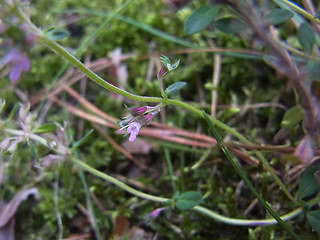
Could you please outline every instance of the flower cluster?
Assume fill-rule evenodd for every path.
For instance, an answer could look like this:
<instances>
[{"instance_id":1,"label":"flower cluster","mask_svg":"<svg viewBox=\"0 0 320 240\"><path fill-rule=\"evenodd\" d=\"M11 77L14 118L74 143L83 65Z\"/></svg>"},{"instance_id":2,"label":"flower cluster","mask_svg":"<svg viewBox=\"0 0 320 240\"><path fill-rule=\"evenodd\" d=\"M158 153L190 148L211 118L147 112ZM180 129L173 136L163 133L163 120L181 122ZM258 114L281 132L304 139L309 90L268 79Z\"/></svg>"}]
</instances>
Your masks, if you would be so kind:
<instances>
[{"instance_id":1,"label":"flower cluster","mask_svg":"<svg viewBox=\"0 0 320 240\"><path fill-rule=\"evenodd\" d=\"M12 157L17 149L19 143L32 142L37 142L51 149L51 153L41 158L39 162L40 163L36 162L35 167L43 168L47 168L65 159L69 154L70 140L65 132L66 126L65 122L62 127L59 123L51 123L57 127L48 129L42 132L38 132L37 129L41 128L41 126L45 126L47 124L42 124L37 121L37 114L30 111L30 104L21 104L16 118L16 128L7 128L6 124L8 123L13 119L2 120L0 117L0 133L3 138L4 139L0 139L0 159L3 155ZM4 108L5 102L0 99L0 112ZM14 126L11 123L10 126Z\"/></svg>"},{"instance_id":2,"label":"flower cluster","mask_svg":"<svg viewBox=\"0 0 320 240\"><path fill-rule=\"evenodd\" d=\"M158 105L153 107L151 106L146 106L129 108L128 111L129 111L129 115L123 118L122 121L118 122L118 125L121 127L120 132L124 130L126 134L130 134L129 141L132 142L135 140L142 126L149 124L154 116L158 113L160 112L161 105Z\"/></svg>"}]
</instances>

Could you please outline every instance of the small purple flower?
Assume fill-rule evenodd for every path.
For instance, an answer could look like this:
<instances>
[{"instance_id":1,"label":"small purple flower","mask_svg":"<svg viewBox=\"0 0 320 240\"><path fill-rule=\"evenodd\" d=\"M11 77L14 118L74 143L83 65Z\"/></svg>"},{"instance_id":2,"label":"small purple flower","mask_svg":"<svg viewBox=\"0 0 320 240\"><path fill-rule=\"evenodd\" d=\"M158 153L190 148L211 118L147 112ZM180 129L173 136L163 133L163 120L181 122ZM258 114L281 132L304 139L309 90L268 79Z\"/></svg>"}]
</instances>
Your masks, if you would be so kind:
<instances>
[{"instance_id":1,"label":"small purple flower","mask_svg":"<svg viewBox=\"0 0 320 240\"><path fill-rule=\"evenodd\" d=\"M130 123L127 129L127 133L130 134L129 141L132 142L136 139L136 137L139 133L140 127L141 129L141 124L138 122L134 122Z\"/></svg>"},{"instance_id":2,"label":"small purple flower","mask_svg":"<svg viewBox=\"0 0 320 240\"><path fill-rule=\"evenodd\" d=\"M168 208L164 207L162 208L158 208L154 210L147 215L148 217L153 219L157 218L159 214L163 211L167 209Z\"/></svg>"},{"instance_id":3,"label":"small purple flower","mask_svg":"<svg viewBox=\"0 0 320 240\"><path fill-rule=\"evenodd\" d=\"M9 52L8 52L0 62L0 67L1 67L6 64L10 66L9 78L11 82L15 83L16 82L17 82L20 77L22 71L29 71L30 67L30 62L28 58L26 57L24 53L18 50L13 50Z\"/></svg>"}]
</instances>

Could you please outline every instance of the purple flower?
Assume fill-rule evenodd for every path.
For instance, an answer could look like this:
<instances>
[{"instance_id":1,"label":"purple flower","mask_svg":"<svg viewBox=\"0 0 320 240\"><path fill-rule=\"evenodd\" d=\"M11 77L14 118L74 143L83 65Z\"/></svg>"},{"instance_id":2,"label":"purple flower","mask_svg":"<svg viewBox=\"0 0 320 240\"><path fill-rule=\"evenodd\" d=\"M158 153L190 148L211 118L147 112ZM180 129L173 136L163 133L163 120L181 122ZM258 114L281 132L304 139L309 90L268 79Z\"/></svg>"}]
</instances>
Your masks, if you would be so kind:
<instances>
[{"instance_id":1,"label":"purple flower","mask_svg":"<svg viewBox=\"0 0 320 240\"><path fill-rule=\"evenodd\" d=\"M136 107L130 108L128 109L130 114L121 119L123 120L122 121L118 121L118 124L121 128L117 131L123 134L130 134L129 141L132 142L135 140L137 135L138 135L141 128L142 127L150 123L152 119L156 114L160 112L161 108L161 104L159 104L155 106L146 106Z\"/></svg>"},{"instance_id":2,"label":"purple flower","mask_svg":"<svg viewBox=\"0 0 320 240\"><path fill-rule=\"evenodd\" d=\"M140 127L141 129L141 124L138 122L134 122L130 123L127 129L127 133L130 134L129 141L132 142L136 139L136 137L139 133Z\"/></svg>"},{"instance_id":3,"label":"purple flower","mask_svg":"<svg viewBox=\"0 0 320 240\"><path fill-rule=\"evenodd\" d=\"M0 62L0 67L1 67L6 64L8 64L10 67L9 77L10 81L14 83L17 82L20 77L22 71L29 71L30 67L30 62L28 58L26 57L24 53L18 50L13 50L9 52L8 52Z\"/></svg>"},{"instance_id":4,"label":"purple flower","mask_svg":"<svg viewBox=\"0 0 320 240\"><path fill-rule=\"evenodd\" d=\"M157 218L160 213L166 209L166 207L162 207L164 208L158 208L154 210L147 215L148 217L153 219Z\"/></svg>"}]
</instances>

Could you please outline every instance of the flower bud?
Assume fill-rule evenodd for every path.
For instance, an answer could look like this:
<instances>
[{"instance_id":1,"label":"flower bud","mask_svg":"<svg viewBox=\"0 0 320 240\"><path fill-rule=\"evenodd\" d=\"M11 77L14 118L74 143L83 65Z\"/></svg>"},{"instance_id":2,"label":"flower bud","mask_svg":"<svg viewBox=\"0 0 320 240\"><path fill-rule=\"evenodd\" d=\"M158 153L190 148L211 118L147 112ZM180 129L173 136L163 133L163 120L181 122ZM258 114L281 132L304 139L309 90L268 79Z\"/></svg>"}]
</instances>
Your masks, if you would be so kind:
<instances>
[{"instance_id":1,"label":"flower bud","mask_svg":"<svg viewBox=\"0 0 320 240\"><path fill-rule=\"evenodd\" d=\"M153 115L154 114L150 113L143 116L143 121L147 123L148 125L150 123L153 117Z\"/></svg>"},{"instance_id":2,"label":"flower bud","mask_svg":"<svg viewBox=\"0 0 320 240\"><path fill-rule=\"evenodd\" d=\"M165 67L163 65L157 75L158 78L162 78L169 72L167 72Z\"/></svg>"},{"instance_id":3,"label":"flower bud","mask_svg":"<svg viewBox=\"0 0 320 240\"><path fill-rule=\"evenodd\" d=\"M154 219L158 217L159 214L163 211L167 209L166 207L161 207L163 208L158 208L154 210L147 215L147 217Z\"/></svg>"},{"instance_id":4,"label":"flower bud","mask_svg":"<svg viewBox=\"0 0 320 240\"><path fill-rule=\"evenodd\" d=\"M147 111L147 106L143 106L141 107L129 108L129 111L131 115L135 117L138 116L142 115L143 114Z\"/></svg>"}]
</instances>

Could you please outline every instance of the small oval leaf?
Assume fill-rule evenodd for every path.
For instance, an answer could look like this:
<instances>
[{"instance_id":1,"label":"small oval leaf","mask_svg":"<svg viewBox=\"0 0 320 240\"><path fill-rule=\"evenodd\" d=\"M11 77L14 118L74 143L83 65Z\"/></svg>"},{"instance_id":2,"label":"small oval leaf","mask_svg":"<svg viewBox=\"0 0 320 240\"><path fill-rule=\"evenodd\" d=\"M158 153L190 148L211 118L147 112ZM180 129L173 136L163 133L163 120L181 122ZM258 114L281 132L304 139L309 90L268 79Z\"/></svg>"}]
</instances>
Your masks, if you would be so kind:
<instances>
[{"instance_id":1,"label":"small oval leaf","mask_svg":"<svg viewBox=\"0 0 320 240\"><path fill-rule=\"evenodd\" d=\"M186 84L186 82L177 82L171 85L165 90L165 94L168 96L169 95L171 95L176 92L183 88Z\"/></svg>"},{"instance_id":2,"label":"small oval leaf","mask_svg":"<svg viewBox=\"0 0 320 240\"><path fill-rule=\"evenodd\" d=\"M310 224L314 230L318 233L320 233L320 210L314 210L316 211L312 211L308 213L307 214L307 218Z\"/></svg>"},{"instance_id":3,"label":"small oval leaf","mask_svg":"<svg viewBox=\"0 0 320 240\"><path fill-rule=\"evenodd\" d=\"M186 20L184 25L184 29L185 33L189 35L197 33L203 30L209 26L215 18L218 12L219 8L218 6L206 5L204 6L199 8L192 13Z\"/></svg>"},{"instance_id":4,"label":"small oval leaf","mask_svg":"<svg viewBox=\"0 0 320 240\"><path fill-rule=\"evenodd\" d=\"M53 41L60 40L69 36L69 33L65 30L57 30L54 28L46 32L47 35L49 39Z\"/></svg>"},{"instance_id":5,"label":"small oval leaf","mask_svg":"<svg viewBox=\"0 0 320 240\"><path fill-rule=\"evenodd\" d=\"M238 18L234 17L229 17L225 18L222 18L218 20L215 22L215 26L221 31L225 33L232 34L243 31L247 29L248 29L248 25Z\"/></svg>"},{"instance_id":6,"label":"small oval leaf","mask_svg":"<svg viewBox=\"0 0 320 240\"><path fill-rule=\"evenodd\" d=\"M288 129L295 127L298 123L302 121L303 117L303 113L302 112L301 106L296 106L292 107L286 111L283 118L281 122L281 126L285 128L290 128Z\"/></svg>"},{"instance_id":7,"label":"small oval leaf","mask_svg":"<svg viewBox=\"0 0 320 240\"><path fill-rule=\"evenodd\" d=\"M318 187L317 181L315 179L314 174L316 171L320 171L320 157L319 159L315 161L309 166L307 168L301 177L299 181L299 186L297 195L299 199L302 199L311 195L316 191L317 191Z\"/></svg>"},{"instance_id":8,"label":"small oval leaf","mask_svg":"<svg viewBox=\"0 0 320 240\"><path fill-rule=\"evenodd\" d=\"M178 196L175 203L177 208L180 210L186 210L190 209L195 206L199 204L203 201L203 197L201 193L194 191L188 191L190 192L186 192Z\"/></svg>"},{"instance_id":9,"label":"small oval leaf","mask_svg":"<svg viewBox=\"0 0 320 240\"><path fill-rule=\"evenodd\" d=\"M291 11L284 9L275 9L271 11L270 12L267 16L267 19L270 25L276 25L284 22L288 20L294 16L294 15Z\"/></svg>"},{"instance_id":10,"label":"small oval leaf","mask_svg":"<svg viewBox=\"0 0 320 240\"><path fill-rule=\"evenodd\" d=\"M309 61L308 62L306 67L307 69L308 75L310 79L320 81L320 62L312 60L311 60Z\"/></svg>"},{"instance_id":11,"label":"small oval leaf","mask_svg":"<svg viewBox=\"0 0 320 240\"><path fill-rule=\"evenodd\" d=\"M310 26L306 23L301 23L298 29L298 40L300 44L303 49L310 53L312 50L313 46L315 43L315 35L313 31Z\"/></svg>"},{"instance_id":12,"label":"small oval leaf","mask_svg":"<svg viewBox=\"0 0 320 240\"><path fill-rule=\"evenodd\" d=\"M34 133L42 134L43 133L53 132L55 131L57 127L56 124L52 123L48 123L44 124L40 126L34 130Z\"/></svg>"}]
</instances>

